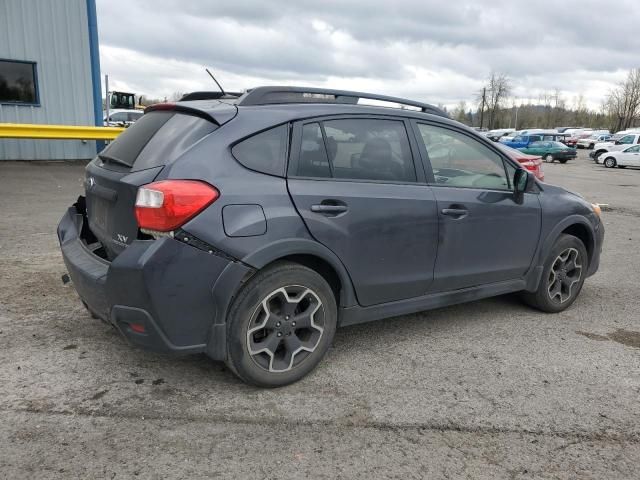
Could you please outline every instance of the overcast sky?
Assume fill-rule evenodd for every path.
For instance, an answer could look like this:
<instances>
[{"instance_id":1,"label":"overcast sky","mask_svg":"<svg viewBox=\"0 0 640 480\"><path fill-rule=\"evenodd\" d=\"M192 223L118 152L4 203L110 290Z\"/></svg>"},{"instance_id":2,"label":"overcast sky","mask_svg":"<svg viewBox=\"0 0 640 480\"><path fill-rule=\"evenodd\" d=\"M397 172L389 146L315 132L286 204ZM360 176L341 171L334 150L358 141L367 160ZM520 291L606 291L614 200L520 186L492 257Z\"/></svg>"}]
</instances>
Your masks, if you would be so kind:
<instances>
[{"instance_id":1,"label":"overcast sky","mask_svg":"<svg viewBox=\"0 0 640 480\"><path fill-rule=\"evenodd\" d=\"M541 93L559 88L569 104L581 93L592 108L597 108L607 92L631 68L640 67L640 5L637 0L523 0L493 0L489 2L469 0L330 0L252 1L181 0L97 0L102 74L110 75L110 87L155 97L169 96L174 92L216 89L203 68L208 66L228 91L270 84L326 86L403 96L436 104L454 105L461 100L472 102L491 70L506 73L512 80L514 96L536 101Z\"/></svg>"}]
</instances>

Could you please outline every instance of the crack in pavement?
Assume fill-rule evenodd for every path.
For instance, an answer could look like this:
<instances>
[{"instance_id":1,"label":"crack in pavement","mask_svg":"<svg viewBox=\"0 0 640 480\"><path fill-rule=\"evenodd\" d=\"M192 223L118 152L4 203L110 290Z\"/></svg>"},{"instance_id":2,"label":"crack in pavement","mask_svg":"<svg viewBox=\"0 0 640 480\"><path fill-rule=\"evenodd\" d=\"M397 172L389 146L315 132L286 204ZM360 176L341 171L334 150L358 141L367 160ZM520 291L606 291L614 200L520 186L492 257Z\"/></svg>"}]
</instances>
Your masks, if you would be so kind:
<instances>
[{"instance_id":1,"label":"crack in pavement","mask_svg":"<svg viewBox=\"0 0 640 480\"><path fill-rule=\"evenodd\" d=\"M109 412L98 412L82 409L73 411L69 410L56 410L29 408L22 409L0 409L0 412L15 413L26 413L43 415L77 416L95 418L155 421L181 421L187 423L227 424L267 426L297 426L310 427L319 426L339 428L356 428L395 432L417 431L450 432L485 435L500 434L518 434L578 441L593 441L640 444L640 432L621 432L601 431L591 432L547 431L540 429L512 428L484 426L471 426L452 423L393 423L378 421L357 422L345 419L332 421L277 418L263 418L236 416L229 416L214 414L205 416L189 415L144 415L121 412L117 414Z\"/></svg>"}]
</instances>

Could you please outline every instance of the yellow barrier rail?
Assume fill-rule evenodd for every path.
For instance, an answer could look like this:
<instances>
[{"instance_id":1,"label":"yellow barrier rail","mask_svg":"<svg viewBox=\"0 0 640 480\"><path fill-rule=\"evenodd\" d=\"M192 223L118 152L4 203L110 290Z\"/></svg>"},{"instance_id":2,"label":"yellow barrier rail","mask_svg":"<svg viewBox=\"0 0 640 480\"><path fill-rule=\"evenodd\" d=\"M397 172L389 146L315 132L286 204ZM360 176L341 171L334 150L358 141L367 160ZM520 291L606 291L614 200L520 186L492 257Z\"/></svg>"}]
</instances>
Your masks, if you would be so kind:
<instances>
[{"instance_id":1,"label":"yellow barrier rail","mask_svg":"<svg viewBox=\"0 0 640 480\"><path fill-rule=\"evenodd\" d=\"M68 139L91 140L113 140L126 129L118 127L102 127L55 125L25 124L0 123L0 138L18 138L41 139Z\"/></svg>"}]
</instances>

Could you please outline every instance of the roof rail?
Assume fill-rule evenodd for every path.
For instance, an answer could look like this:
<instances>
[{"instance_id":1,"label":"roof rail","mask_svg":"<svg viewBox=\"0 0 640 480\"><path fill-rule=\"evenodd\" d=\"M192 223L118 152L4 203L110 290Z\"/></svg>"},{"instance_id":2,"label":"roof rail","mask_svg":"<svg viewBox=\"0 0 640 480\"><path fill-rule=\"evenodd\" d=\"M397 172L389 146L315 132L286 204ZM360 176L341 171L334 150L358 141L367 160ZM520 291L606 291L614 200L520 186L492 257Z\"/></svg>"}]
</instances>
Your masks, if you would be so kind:
<instances>
[{"instance_id":1,"label":"roof rail","mask_svg":"<svg viewBox=\"0 0 640 480\"><path fill-rule=\"evenodd\" d=\"M423 112L448 117L444 111L432 105L396 97L359 92L328 89L308 87L270 86L262 86L250 90L238 100L237 106L271 105L278 104L313 103L358 104L359 99L366 99L392 103L404 106L409 106L417 108Z\"/></svg>"}]
</instances>

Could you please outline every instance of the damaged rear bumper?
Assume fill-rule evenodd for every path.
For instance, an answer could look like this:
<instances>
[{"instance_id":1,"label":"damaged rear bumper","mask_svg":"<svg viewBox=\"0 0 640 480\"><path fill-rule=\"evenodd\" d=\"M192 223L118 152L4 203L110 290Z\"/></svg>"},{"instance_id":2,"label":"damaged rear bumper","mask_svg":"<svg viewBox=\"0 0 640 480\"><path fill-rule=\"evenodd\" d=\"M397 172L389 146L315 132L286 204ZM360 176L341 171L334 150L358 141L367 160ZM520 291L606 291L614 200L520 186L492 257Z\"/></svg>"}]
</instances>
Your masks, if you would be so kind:
<instances>
[{"instance_id":1,"label":"damaged rear bumper","mask_svg":"<svg viewBox=\"0 0 640 480\"><path fill-rule=\"evenodd\" d=\"M64 261L76 291L86 306L94 315L115 326L132 344L154 351L166 353L188 353L205 352L214 358L225 358L225 318L229 300L251 269L242 263L210 253L169 237L152 240L135 240L111 262L102 257L86 241L91 235L81 203L69 208L59 223L57 232Z\"/></svg>"}]
</instances>

